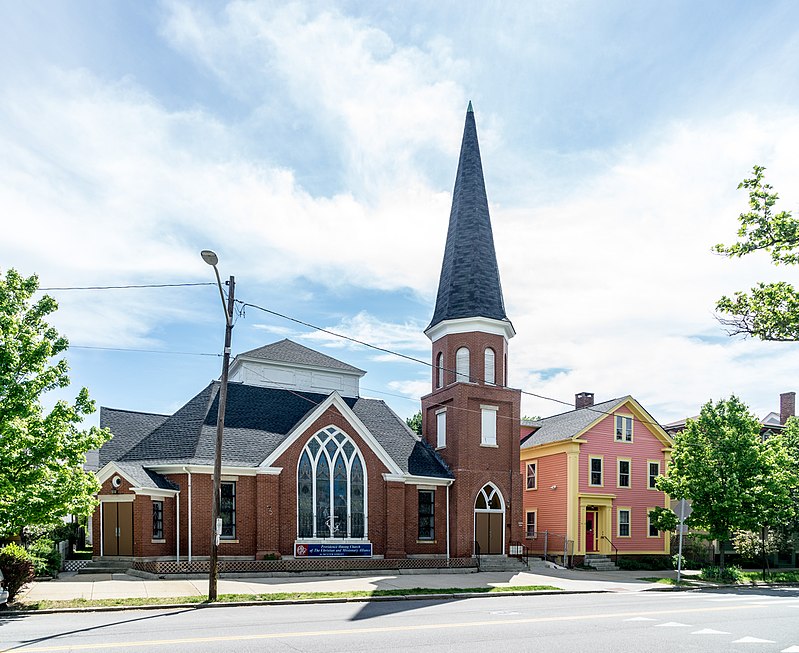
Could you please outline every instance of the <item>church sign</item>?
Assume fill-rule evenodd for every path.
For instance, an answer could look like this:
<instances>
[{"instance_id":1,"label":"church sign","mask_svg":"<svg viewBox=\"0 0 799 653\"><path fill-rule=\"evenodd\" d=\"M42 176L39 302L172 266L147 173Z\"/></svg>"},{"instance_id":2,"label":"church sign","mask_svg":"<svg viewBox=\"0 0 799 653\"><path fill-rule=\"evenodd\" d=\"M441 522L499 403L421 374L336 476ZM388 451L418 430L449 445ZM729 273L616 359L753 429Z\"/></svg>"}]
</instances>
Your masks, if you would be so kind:
<instances>
[{"instance_id":1,"label":"church sign","mask_svg":"<svg viewBox=\"0 0 799 653\"><path fill-rule=\"evenodd\" d=\"M372 557L372 543L295 543L295 557L299 558L308 557Z\"/></svg>"}]
</instances>

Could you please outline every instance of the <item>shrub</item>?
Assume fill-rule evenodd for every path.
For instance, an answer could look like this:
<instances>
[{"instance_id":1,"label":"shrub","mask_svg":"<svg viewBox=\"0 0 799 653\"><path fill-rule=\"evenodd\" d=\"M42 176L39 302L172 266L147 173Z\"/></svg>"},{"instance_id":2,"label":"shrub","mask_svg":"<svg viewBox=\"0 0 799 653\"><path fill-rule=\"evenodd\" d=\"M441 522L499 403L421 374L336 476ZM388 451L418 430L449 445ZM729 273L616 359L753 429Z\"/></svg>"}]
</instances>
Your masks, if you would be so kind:
<instances>
[{"instance_id":1,"label":"shrub","mask_svg":"<svg viewBox=\"0 0 799 653\"><path fill-rule=\"evenodd\" d=\"M42 538L28 546L28 552L33 560L35 575L40 576L45 575L56 576L61 568L62 558L53 540Z\"/></svg>"},{"instance_id":2,"label":"shrub","mask_svg":"<svg viewBox=\"0 0 799 653\"><path fill-rule=\"evenodd\" d=\"M5 581L5 587L9 594L9 602L12 601L18 592L24 585L32 580L34 576L34 568L33 563L28 553L23 547L13 543L7 545L0 550L0 570L2 570Z\"/></svg>"},{"instance_id":3,"label":"shrub","mask_svg":"<svg viewBox=\"0 0 799 653\"><path fill-rule=\"evenodd\" d=\"M700 572L700 579L705 580L724 583L735 583L742 578L742 571L740 567L733 565L726 566L723 570L716 565L703 567Z\"/></svg>"},{"instance_id":4,"label":"shrub","mask_svg":"<svg viewBox=\"0 0 799 653\"><path fill-rule=\"evenodd\" d=\"M668 570L673 568L671 560L669 556L661 555L639 555L641 556L619 557L617 565L620 569L634 571Z\"/></svg>"}]
</instances>

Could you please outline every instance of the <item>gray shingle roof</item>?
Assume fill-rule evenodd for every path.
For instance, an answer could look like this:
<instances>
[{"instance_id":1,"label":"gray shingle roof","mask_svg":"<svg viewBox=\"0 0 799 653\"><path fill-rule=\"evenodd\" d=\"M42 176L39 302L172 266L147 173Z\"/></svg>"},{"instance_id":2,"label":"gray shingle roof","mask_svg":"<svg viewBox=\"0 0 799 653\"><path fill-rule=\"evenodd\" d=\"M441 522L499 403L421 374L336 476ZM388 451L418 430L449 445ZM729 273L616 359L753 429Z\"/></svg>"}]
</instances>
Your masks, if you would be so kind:
<instances>
[{"instance_id":1,"label":"gray shingle roof","mask_svg":"<svg viewBox=\"0 0 799 653\"><path fill-rule=\"evenodd\" d=\"M140 487L164 489L176 490L180 489L179 485L165 478L157 473L145 468L144 464L133 462L116 462L116 464L123 473L135 486Z\"/></svg>"},{"instance_id":2,"label":"gray shingle roof","mask_svg":"<svg viewBox=\"0 0 799 653\"><path fill-rule=\"evenodd\" d=\"M629 396L610 400L592 406L563 413L532 422L532 426L538 426L537 430L526 438L521 444L522 449L528 448L543 444L571 439L601 417L605 417L620 405L633 397Z\"/></svg>"},{"instance_id":3,"label":"gray shingle roof","mask_svg":"<svg viewBox=\"0 0 799 653\"><path fill-rule=\"evenodd\" d=\"M472 317L483 317L507 321L497 263L474 115L470 103L467 112L454 190L448 230L434 314L428 329L445 320Z\"/></svg>"},{"instance_id":4,"label":"gray shingle roof","mask_svg":"<svg viewBox=\"0 0 799 653\"><path fill-rule=\"evenodd\" d=\"M256 467L282 443L300 421L326 399L328 395L249 385L231 382L228 389L223 446L224 465ZM144 467L160 464L212 464L214 455L219 383L213 382L119 458L118 464L129 463ZM348 405L404 473L421 476L453 478L445 463L429 446L422 442L382 400L344 397L343 401Z\"/></svg>"},{"instance_id":5,"label":"gray shingle roof","mask_svg":"<svg viewBox=\"0 0 799 653\"><path fill-rule=\"evenodd\" d=\"M295 364L332 369L364 375L365 371L287 339L257 348L239 355L246 357Z\"/></svg>"},{"instance_id":6,"label":"gray shingle roof","mask_svg":"<svg viewBox=\"0 0 799 653\"><path fill-rule=\"evenodd\" d=\"M100 426L109 428L114 436L101 447L99 460L100 468L111 460L116 460L120 458L166 420L168 416L159 414L138 412L101 407L100 412Z\"/></svg>"}]
</instances>

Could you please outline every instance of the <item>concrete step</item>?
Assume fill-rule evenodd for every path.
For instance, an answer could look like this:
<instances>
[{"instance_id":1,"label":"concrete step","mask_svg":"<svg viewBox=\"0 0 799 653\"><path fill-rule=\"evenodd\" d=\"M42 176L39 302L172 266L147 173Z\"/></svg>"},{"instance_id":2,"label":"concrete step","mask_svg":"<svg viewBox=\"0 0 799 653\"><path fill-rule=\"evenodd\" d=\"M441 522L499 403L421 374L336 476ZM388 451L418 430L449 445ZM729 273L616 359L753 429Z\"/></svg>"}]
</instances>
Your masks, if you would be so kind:
<instances>
[{"instance_id":1,"label":"concrete step","mask_svg":"<svg viewBox=\"0 0 799 653\"><path fill-rule=\"evenodd\" d=\"M87 565L78 570L77 574L91 574L114 573L125 573L130 567L130 561L109 560L99 559L90 561Z\"/></svg>"}]
</instances>

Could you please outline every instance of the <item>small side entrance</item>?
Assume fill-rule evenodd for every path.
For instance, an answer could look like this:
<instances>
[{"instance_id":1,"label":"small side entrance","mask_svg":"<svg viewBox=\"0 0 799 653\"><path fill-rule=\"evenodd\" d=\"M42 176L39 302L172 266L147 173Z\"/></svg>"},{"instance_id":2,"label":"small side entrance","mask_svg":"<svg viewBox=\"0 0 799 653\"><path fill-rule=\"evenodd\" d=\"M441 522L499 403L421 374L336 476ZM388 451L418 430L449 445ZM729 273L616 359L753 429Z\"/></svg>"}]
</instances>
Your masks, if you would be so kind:
<instances>
[{"instance_id":1,"label":"small side entrance","mask_svg":"<svg viewBox=\"0 0 799 653\"><path fill-rule=\"evenodd\" d=\"M133 502L102 502L102 508L103 527L102 532L102 551L104 556L133 556Z\"/></svg>"},{"instance_id":2,"label":"small side entrance","mask_svg":"<svg viewBox=\"0 0 799 653\"><path fill-rule=\"evenodd\" d=\"M505 508L501 493L493 484L489 483L480 490L475 501L475 538L481 555L496 555L503 554L505 550L504 542L505 528Z\"/></svg>"},{"instance_id":3,"label":"small side entrance","mask_svg":"<svg viewBox=\"0 0 799 653\"><path fill-rule=\"evenodd\" d=\"M586 554L598 551L597 544L597 522L598 512L596 509L586 508L585 529L586 538L585 547Z\"/></svg>"}]
</instances>

